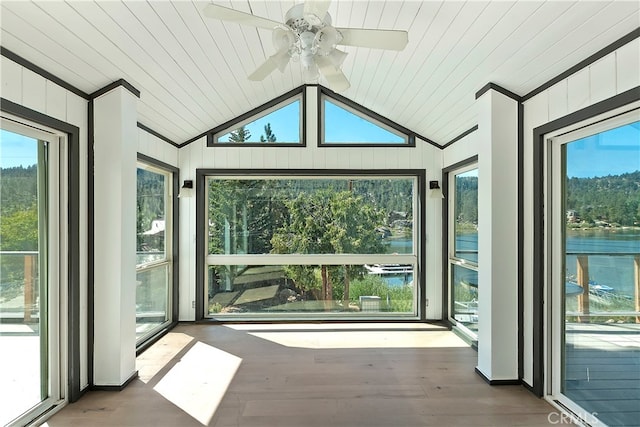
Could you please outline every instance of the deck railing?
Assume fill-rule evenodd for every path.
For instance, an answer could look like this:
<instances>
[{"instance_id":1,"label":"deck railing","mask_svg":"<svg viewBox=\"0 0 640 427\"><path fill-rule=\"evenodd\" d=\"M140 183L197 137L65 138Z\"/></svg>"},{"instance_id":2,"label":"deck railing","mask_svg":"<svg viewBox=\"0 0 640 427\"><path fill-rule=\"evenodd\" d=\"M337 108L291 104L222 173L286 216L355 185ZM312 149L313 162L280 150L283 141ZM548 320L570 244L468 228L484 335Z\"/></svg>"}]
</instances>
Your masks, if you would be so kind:
<instances>
[{"instance_id":1,"label":"deck railing","mask_svg":"<svg viewBox=\"0 0 640 427\"><path fill-rule=\"evenodd\" d=\"M4 300L0 300L0 317L14 317L22 314L24 322L31 322L38 313L37 303L39 292L39 284L38 251L0 251L0 277L1 295ZM15 257L23 257L22 261L16 260ZM20 294L22 294L21 305L18 299L20 298ZM18 290L21 286L22 290Z\"/></svg>"},{"instance_id":2,"label":"deck railing","mask_svg":"<svg viewBox=\"0 0 640 427\"><path fill-rule=\"evenodd\" d=\"M577 295L578 301L577 313L566 313L569 315L577 315L578 322L589 322L592 317L614 316L627 317L635 317L635 322L640 324L640 253L604 253L591 252L587 253L566 253L567 257L571 255L576 256L576 283L583 288L582 294ZM589 271L589 258L594 256L619 257L628 257L633 258L633 295L628 295L633 301L634 311L593 312L590 307L591 301L592 289ZM610 294L613 296L617 294Z\"/></svg>"},{"instance_id":3,"label":"deck railing","mask_svg":"<svg viewBox=\"0 0 640 427\"><path fill-rule=\"evenodd\" d=\"M578 296L577 313L566 313L570 315L575 314L579 322L588 322L592 317L617 316L634 317L636 323L640 323L640 253L569 253L565 254L576 256L576 283L584 289ZM591 311L591 290L589 268L589 259L593 256L622 257L633 257L633 294L632 296L634 311L596 312ZM1 280L5 281L8 270L13 270L14 275L19 269L23 274L24 289L23 294L23 305L22 309L25 323L31 321L38 294L38 251L0 251L2 274ZM23 261L21 268L17 265L8 266L5 259L22 255ZM1 286L7 286L7 283L2 283ZM6 312L3 308L1 311Z\"/></svg>"}]
</instances>

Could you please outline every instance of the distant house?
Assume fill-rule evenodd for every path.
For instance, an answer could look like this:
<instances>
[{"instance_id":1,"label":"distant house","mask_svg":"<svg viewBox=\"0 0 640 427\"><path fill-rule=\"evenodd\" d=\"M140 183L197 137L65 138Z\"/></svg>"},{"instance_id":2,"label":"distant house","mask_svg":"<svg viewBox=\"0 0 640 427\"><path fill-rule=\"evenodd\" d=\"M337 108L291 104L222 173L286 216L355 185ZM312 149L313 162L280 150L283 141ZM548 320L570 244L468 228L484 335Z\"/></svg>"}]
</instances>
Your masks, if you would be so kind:
<instances>
[{"instance_id":1,"label":"distant house","mask_svg":"<svg viewBox=\"0 0 640 427\"><path fill-rule=\"evenodd\" d=\"M580 218L578 215L577 211L573 210L567 210L566 213L566 219L568 223L575 223L580 222Z\"/></svg>"}]
</instances>

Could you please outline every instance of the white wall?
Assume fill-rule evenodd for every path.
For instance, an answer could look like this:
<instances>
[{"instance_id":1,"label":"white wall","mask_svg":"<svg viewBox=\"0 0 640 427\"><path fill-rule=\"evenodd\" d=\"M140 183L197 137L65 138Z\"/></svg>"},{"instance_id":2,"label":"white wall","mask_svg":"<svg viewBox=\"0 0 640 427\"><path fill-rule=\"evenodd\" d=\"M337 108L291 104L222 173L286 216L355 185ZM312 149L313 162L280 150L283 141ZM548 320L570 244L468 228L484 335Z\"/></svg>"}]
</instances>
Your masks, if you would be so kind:
<instances>
[{"instance_id":1,"label":"white wall","mask_svg":"<svg viewBox=\"0 0 640 427\"><path fill-rule=\"evenodd\" d=\"M524 195L524 222L525 226L523 247L524 307L524 381L532 386L533 376L533 315L532 311L533 275L533 267L532 263L533 253L533 129L554 120L636 87L640 85L640 40L636 39L629 43L524 102Z\"/></svg>"},{"instance_id":2,"label":"white wall","mask_svg":"<svg viewBox=\"0 0 640 427\"><path fill-rule=\"evenodd\" d=\"M93 364L94 384L101 386L122 386L135 374L136 332L136 148L134 142L137 136L137 97L123 87L119 86L94 99L94 217L95 221L94 238L94 332L95 336Z\"/></svg>"},{"instance_id":3,"label":"white wall","mask_svg":"<svg viewBox=\"0 0 640 427\"><path fill-rule=\"evenodd\" d=\"M440 149L418 140L415 148L376 147L357 148L345 147L339 148L317 147L317 96L315 87L308 87L307 92L307 147L250 147L207 147L205 137L179 149L179 162L182 179L195 179L196 169L202 168L221 169L383 169L426 169L426 180L440 180L442 165ZM195 268L196 227L195 220L195 191L188 195L183 194L180 200L181 223L180 230L180 320L192 320L196 317L194 309L196 273ZM424 231L427 242L427 252L426 279L427 295L431 302L427 310L427 318L439 319L441 315L441 271L440 252L441 230L441 199L427 199L426 213L427 223Z\"/></svg>"},{"instance_id":4,"label":"white wall","mask_svg":"<svg viewBox=\"0 0 640 427\"><path fill-rule=\"evenodd\" d=\"M479 134L477 130L469 134L447 147L442 151L443 163L443 168L445 168L466 160L475 155L478 155L478 146L479 140L478 136Z\"/></svg>"},{"instance_id":5,"label":"white wall","mask_svg":"<svg viewBox=\"0 0 640 427\"><path fill-rule=\"evenodd\" d=\"M519 250L517 237L518 195L518 102L494 90L489 90L477 99L476 104L478 108L478 236L478 369L488 380L516 380L518 376L518 254Z\"/></svg>"},{"instance_id":6,"label":"white wall","mask_svg":"<svg viewBox=\"0 0 640 427\"><path fill-rule=\"evenodd\" d=\"M178 148L155 136L140 128L138 129L137 152L172 166L178 167Z\"/></svg>"},{"instance_id":7,"label":"white wall","mask_svg":"<svg viewBox=\"0 0 640 427\"><path fill-rule=\"evenodd\" d=\"M80 380L82 389L88 386L87 338L88 334L87 285L87 193L87 169L88 101L14 62L0 55L0 96L8 100L49 116L73 125L79 127L80 156L80 277Z\"/></svg>"}]
</instances>

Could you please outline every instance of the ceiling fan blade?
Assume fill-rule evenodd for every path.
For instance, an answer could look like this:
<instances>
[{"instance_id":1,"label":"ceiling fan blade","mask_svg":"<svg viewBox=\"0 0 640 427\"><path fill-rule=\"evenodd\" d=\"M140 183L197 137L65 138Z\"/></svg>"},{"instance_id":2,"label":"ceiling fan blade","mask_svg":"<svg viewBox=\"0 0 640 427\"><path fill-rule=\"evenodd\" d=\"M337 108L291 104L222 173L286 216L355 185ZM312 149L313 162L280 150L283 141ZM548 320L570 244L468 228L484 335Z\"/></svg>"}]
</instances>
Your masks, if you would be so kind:
<instances>
[{"instance_id":1,"label":"ceiling fan blade","mask_svg":"<svg viewBox=\"0 0 640 427\"><path fill-rule=\"evenodd\" d=\"M287 50L282 50L271 56L262 64L251 74L247 78L253 81L261 81L278 68L282 73L288 63L290 58L288 54Z\"/></svg>"},{"instance_id":2,"label":"ceiling fan blade","mask_svg":"<svg viewBox=\"0 0 640 427\"><path fill-rule=\"evenodd\" d=\"M346 90L350 87L350 83L342 71L338 69L338 72L333 74L325 75L324 76L328 83L330 88L335 92L342 92Z\"/></svg>"},{"instance_id":3,"label":"ceiling fan blade","mask_svg":"<svg viewBox=\"0 0 640 427\"><path fill-rule=\"evenodd\" d=\"M344 91L350 87L350 83L340 68L336 67L331 60L324 56L316 56L314 58L319 70L329 85L330 89L336 92L340 92Z\"/></svg>"},{"instance_id":4,"label":"ceiling fan blade","mask_svg":"<svg viewBox=\"0 0 640 427\"><path fill-rule=\"evenodd\" d=\"M305 16L311 14L316 16L322 20L326 14L330 6L331 0L306 0L304 4L304 11L303 13Z\"/></svg>"},{"instance_id":5,"label":"ceiling fan blade","mask_svg":"<svg viewBox=\"0 0 640 427\"><path fill-rule=\"evenodd\" d=\"M244 25L248 25L271 30L281 25L281 23L247 13L210 3L203 10L204 15L210 18L233 22Z\"/></svg>"},{"instance_id":6,"label":"ceiling fan blade","mask_svg":"<svg viewBox=\"0 0 640 427\"><path fill-rule=\"evenodd\" d=\"M289 54L288 49L283 49L278 52L270 57L276 64L277 68L281 71L279 72L284 72L285 69L291 57Z\"/></svg>"},{"instance_id":7,"label":"ceiling fan blade","mask_svg":"<svg viewBox=\"0 0 640 427\"><path fill-rule=\"evenodd\" d=\"M277 69L277 65L271 58L267 58L267 60L261 65L251 74L247 78L253 81L261 81L267 77L270 74Z\"/></svg>"},{"instance_id":8,"label":"ceiling fan blade","mask_svg":"<svg viewBox=\"0 0 640 427\"><path fill-rule=\"evenodd\" d=\"M408 42L408 32L401 30L389 30L367 29L345 28L336 28L342 35L342 40L337 44L342 45L393 50L403 50L406 46Z\"/></svg>"}]
</instances>

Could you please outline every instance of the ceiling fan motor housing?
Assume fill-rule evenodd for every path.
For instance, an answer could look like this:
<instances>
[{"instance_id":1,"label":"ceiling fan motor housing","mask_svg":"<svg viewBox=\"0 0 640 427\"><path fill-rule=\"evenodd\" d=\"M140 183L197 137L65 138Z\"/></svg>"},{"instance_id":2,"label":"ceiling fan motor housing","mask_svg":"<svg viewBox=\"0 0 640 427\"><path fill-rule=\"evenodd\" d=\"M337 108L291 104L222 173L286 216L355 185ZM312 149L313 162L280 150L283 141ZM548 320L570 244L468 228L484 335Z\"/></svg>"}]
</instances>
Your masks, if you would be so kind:
<instances>
[{"instance_id":1,"label":"ceiling fan motor housing","mask_svg":"<svg viewBox=\"0 0 640 427\"><path fill-rule=\"evenodd\" d=\"M329 55L336 45L342 38L338 30L331 26L332 21L329 13L326 13L322 19L314 14L304 14L304 4L298 4L291 8L285 15L285 24L293 33L295 38L289 49L290 53L300 55L300 59L305 67L312 66L313 62L313 56L317 54L322 55ZM280 48L281 44L277 43L275 48Z\"/></svg>"}]
</instances>

